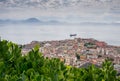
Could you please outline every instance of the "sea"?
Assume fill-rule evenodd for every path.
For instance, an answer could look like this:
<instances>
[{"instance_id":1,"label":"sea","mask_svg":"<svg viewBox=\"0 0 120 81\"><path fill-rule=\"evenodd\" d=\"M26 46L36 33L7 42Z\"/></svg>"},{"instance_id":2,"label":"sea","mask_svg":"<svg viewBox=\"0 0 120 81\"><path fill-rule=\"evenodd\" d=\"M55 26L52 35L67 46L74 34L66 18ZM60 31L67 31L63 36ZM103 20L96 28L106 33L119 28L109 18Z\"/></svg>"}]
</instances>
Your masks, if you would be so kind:
<instances>
[{"instance_id":1,"label":"sea","mask_svg":"<svg viewBox=\"0 0 120 81\"><path fill-rule=\"evenodd\" d=\"M5 39L13 42L19 44L27 44L31 42L32 41L44 41L61 40L69 39L80 38L92 38L100 41L104 41L110 45L113 45L120 46L120 25L103 24L101 25L97 24L93 25L94 24L90 25L92 24L85 25L77 24L69 24L65 25L67 24L62 25L56 24L43 25L39 24L7 24L5 25L0 25L0 35L1 39ZM69 36L72 34L77 34L76 36L72 37Z\"/></svg>"}]
</instances>

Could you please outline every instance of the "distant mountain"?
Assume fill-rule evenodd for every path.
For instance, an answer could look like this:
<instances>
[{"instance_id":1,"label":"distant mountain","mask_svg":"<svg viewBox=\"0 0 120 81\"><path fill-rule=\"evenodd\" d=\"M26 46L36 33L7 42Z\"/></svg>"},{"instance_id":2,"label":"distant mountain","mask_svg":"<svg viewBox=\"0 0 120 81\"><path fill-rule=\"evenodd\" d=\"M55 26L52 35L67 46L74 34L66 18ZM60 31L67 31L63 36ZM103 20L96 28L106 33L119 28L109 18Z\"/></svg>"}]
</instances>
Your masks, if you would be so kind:
<instances>
[{"instance_id":1,"label":"distant mountain","mask_svg":"<svg viewBox=\"0 0 120 81\"><path fill-rule=\"evenodd\" d=\"M0 19L0 24L11 23L13 22L13 20L9 20L9 19L4 20Z\"/></svg>"},{"instance_id":2,"label":"distant mountain","mask_svg":"<svg viewBox=\"0 0 120 81\"><path fill-rule=\"evenodd\" d=\"M26 23L40 23L40 20L36 18L30 18L24 21Z\"/></svg>"},{"instance_id":3,"label":"distant mountain","mask_svg":"<svg viewBox=\"0 0 120 81\"><path fill-rule=\"evenodd\" d=\"M8 19L4 20L0 19L0 24L47 24L45 25L50 24L62 24L64 22L60 22L56 20L43 21L36 18L27 18L29 19L21 20L12 20Z\"/></svg>"},{"instance_id":4,"label":"distant mountain","mask_svg":"<svg viewBox=\"0 0 120 81\"><path fill-rule=\"evenodd\" d=\"M87 22L83 22L73 23L67 22L63 22L56 20L52 20L46 21L40 20L36 18L27 18L29 19L21 20L12 20L8 19L4 20L0 19L0 24L36 24L49 25L53 25L51 24L56 25L57 24L61 25L65 24L78 25L120 25L120 22L91 22L93 21Z\"/></svg>"}]
</instances>

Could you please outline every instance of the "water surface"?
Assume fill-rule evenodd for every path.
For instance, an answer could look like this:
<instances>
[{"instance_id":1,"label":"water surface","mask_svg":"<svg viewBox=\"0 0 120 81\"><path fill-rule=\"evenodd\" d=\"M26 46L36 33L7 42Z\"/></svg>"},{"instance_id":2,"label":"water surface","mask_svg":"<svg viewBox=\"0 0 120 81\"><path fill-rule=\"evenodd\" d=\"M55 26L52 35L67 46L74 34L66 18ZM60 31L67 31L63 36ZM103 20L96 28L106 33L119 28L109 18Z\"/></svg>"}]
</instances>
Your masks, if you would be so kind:
<instances>
[{"instance_id":1,"label":"water surface","mask_svg":"<svg viewBox=\"0 0 120 81\"><path fill-rule=\"evenodd\" d=\"M93 38L98 40L107 42L107 43L112 45L116 45L120 46L120 26L116 25L30 25L26 24L26 25L24 24L14 25L10 24L12 25L0 25L0 37L1 35L2 39L6 39L14 42L19 44L23 44L30 43L30 42L35 40L40 41L54 40L58 40L71 39L69 35L72 34L77 34L76 38L77 37L84 38Z\"/></svg>"}]
</instances>

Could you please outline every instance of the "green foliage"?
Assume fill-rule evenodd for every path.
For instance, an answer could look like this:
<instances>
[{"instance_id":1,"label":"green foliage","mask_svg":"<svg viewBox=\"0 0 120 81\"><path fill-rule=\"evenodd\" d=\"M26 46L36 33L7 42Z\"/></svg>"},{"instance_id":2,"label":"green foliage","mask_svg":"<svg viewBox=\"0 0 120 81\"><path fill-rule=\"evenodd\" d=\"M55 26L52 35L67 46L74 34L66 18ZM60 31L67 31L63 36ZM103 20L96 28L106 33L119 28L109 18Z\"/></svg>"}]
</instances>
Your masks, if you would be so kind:
<instances>
[{"instance_id":1,"label":"green foliage","mask_svg":"<svg viewBox=\"0 0 120 81\"><path fill-rule=\"evenodd\" d=\"M80 60L80 55L78 54L76 54L77 59Z\"/></svg>"},{"instance_id":2,"label":"green foliage","mask_svg":"<svg viewBox=\"0 0 120 81\"><path fill-rule=\"evenodd\" d=\"M86 43L83 45L88 48L92 48L95 47L95 44L90 42Z\"/></svg>"},{"instance_id":3,"label":"green foliage","mask_svg":"<svg viewBox=\"0 0 120 81\"><path fill-rule=\"evenodd\" d=\"M21 52L21 48L17 47L19 46L15 44L7 41L6 40L2 40L1 42L0 40L0 81L120 81L120 76L116 77L116 72L113 67L112 63L108 60L106 60L103 63L101 68L98 68L93 65L88 67L89 68L77 68L69 66L65 66L63 62L62 62L58 59L55 58L51 59L45 58L41 55L43 54L39 52L39 46L37 46L28 53L28 55L24 56L22 56Z\"/></svg>"}]
</instances>

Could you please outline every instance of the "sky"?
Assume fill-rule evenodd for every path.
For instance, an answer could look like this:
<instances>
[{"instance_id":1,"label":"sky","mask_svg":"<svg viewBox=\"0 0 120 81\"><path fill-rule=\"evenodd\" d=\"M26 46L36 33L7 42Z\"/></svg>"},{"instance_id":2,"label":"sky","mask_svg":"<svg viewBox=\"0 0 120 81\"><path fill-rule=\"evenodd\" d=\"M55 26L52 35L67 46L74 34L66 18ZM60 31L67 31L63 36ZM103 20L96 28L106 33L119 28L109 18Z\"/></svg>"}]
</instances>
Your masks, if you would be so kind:
<instances>
[{"instance_id":1,"label":"sky","mask_svg":"<svg viewBox=\"0 0 120 81\"><path fill-rule=\"evenodd\" d=\"M119 23L120 21L120 5L119 7L120 0L66 0L66 1L64 0L0 0L0 19L11 19L15 20L31 18L33 17L38 18L42 20L56 20L74 23L83 22L91 22L89 21L96 22L104 22L108 23L115 22ZM60 5L57 4L59 3ZM56 1L56 3L54 2ZM78 1L80 2L77 2Z\"/></svg>"},{"instance_id":2,"label":"sky","mask_svg":"<svg viewBox=\"0 0 120 81\"><path fill-rule=\"evenodd\" d=\"M75 26L74 24L71 26L71 24L67 26L60 26L59 28L59 25L54 27L52 25L48 30L48 24L47 26L39 25L41 26L36 26L28 25L28 26L13 24L10 25L8 24L2 27L1 28L2 25L0 23L0 34L2 38L7 39L13 41L17 43L27 43L33 40L39 40L49 38L47 39L52 39L56 38L55 41L58 37L58 39L68 38L69 34L74 33L76 33L80 35L80 37L85 37L90 38L88 37L94 38L100 40L106 41L110 44L112 44L114 43L115 45L120 44L119 42L120 38L118 38L120 34L119 32L120 30L119 25L120 27L120 0L0 0L0 21L9 19L10 20L23 20L31 18L36 18L42 21L47 21L52 20L63 21L61 22L75 23ZM90 22L94 23L96 24L89 26L88 24L86 28L82 26L79 24L78 23L82 23L80 22ZM97 24L97 26L96 23L108 23L106 26L106 24L101 25ZM76 23L79 25L81 26L77 26L76 25ZM114 23L113 25L110 23ZM59 31L55 31L59 29ZM63 32L63 34L60 33ZM117 22L117 26L116 24Z\"/></svg>"}]
</instances>

